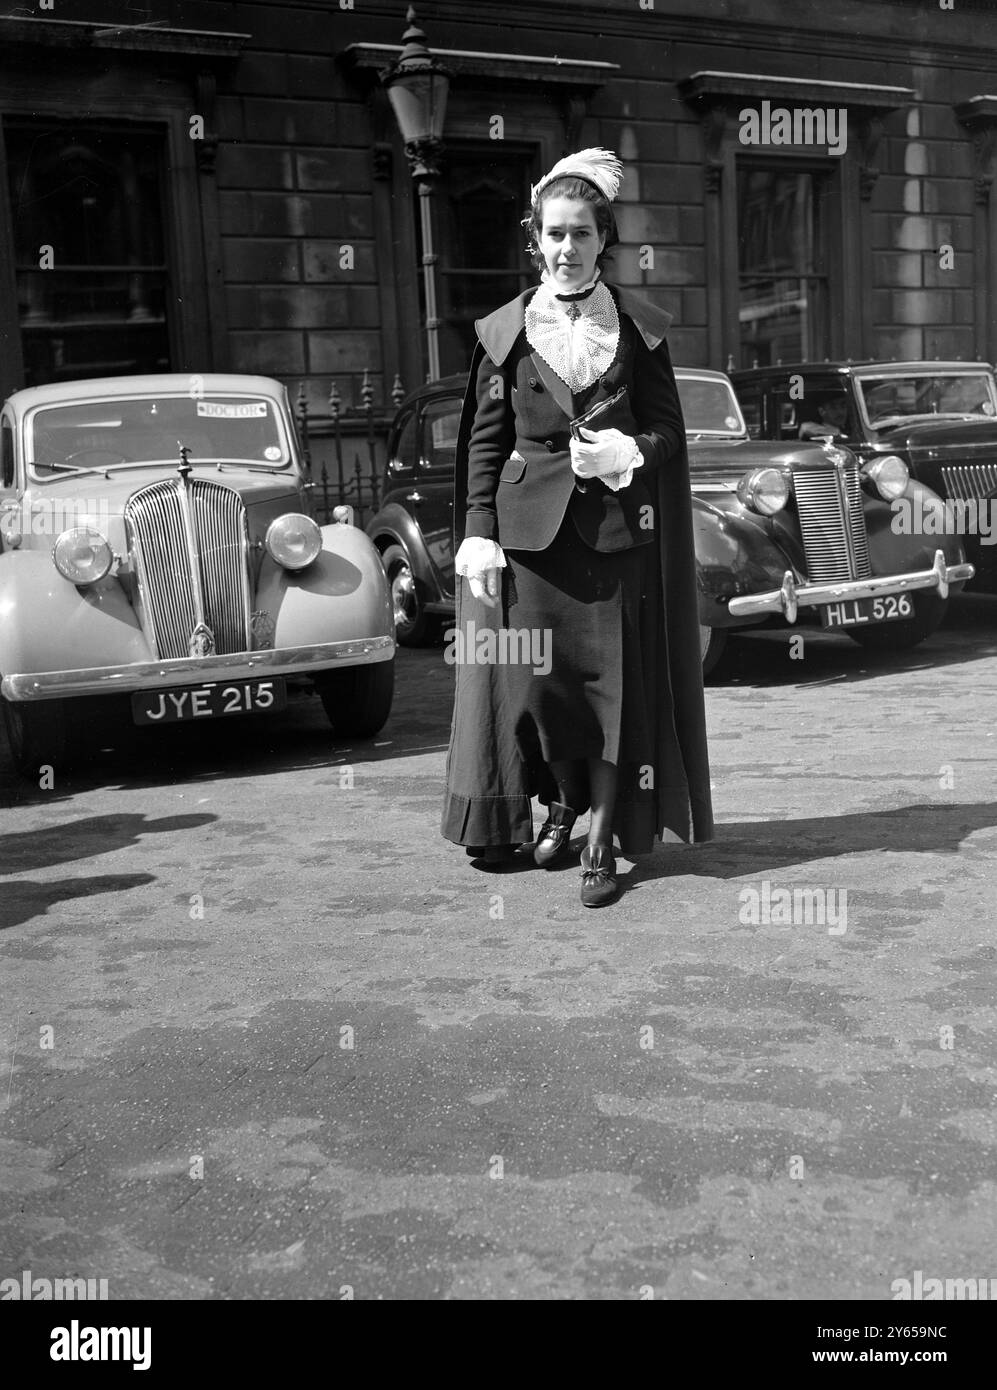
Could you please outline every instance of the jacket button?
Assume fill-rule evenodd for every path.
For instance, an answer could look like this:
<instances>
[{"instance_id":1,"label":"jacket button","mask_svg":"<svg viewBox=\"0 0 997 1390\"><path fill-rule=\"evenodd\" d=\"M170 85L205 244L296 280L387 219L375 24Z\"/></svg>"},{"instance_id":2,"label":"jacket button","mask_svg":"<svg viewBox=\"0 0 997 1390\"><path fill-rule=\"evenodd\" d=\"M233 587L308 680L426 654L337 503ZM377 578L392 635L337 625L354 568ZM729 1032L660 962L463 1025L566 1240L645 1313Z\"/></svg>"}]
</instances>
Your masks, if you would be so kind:
<instances>
[{"instance_id":1,"label":"jacket button","mask_svg":"<svg viewBox=\"0 0 997 1390\"><path fill-rule=\"evenodd\" d=\"M601 381L601 386L605 389L609 389L611 385L611 381L608 377L604 377Z\"/></svg>"},{"instance_id":2,"label":"jacket button","mask_svg":"<svg viewBox=\"0 0 997 1390\"><path fill-rule=\"evenodd\" d=\"M549 439L545 441L545 447L549 453L555 451L555 446L554 441Z\"/></svg>"},{"instance_id":3,"label":"jacket button","mask_svg":"<svg viewBox=\"0 0 997 1390\"><path fill-rule=\"evenodd\" d=\"M529 383L530 387L538 391L543 389L541 385L536 377L529 377Z\"/></svg>"}]
</instances>

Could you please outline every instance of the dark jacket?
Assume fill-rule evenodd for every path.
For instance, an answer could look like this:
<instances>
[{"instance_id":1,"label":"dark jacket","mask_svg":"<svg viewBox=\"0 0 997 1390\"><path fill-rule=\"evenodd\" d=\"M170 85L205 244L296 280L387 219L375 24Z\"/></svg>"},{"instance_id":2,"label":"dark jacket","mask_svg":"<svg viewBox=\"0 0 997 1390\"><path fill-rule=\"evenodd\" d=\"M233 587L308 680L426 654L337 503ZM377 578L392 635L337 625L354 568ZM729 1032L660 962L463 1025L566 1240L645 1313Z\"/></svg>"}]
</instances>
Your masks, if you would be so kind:
<instances>
[{"instance_id":1,"label":"dark jacket","mask_svg":"<svg viewBox=\"0 0 997 1390\"><path fill-rule=\"evenodd\" d=\"M528 291L476 324L479 338L467 391L474 402L474 417L468 443L468 475L466 497L466 535L490 538L511 549L543 550L552 542L568 509L581 538L598 551L614 551L654 542L656 470L679 449L684 438L682 418L664 337L671 316L630 292L612 288L620 312L621 340L618 356L599 381L576 396L528 344L524 329L525 306L534 291ZM569 464L570 419L615 395L623 385L628 389L622 399L593 422L592 429L615 428L636 438L644 461L627 487L615 493L597 478L579 484Z\"/></svg>"},{"instance_id":2,"label":"dark jacket","mask_svg":"<svg viewBox=\"0 0 997 1390\"><path fill-rule=\"evenodd\" d=\"M661 692L654 773L656 833L669 829L686 841L711 839L713 827L706 732L689 468L681 408L664 334L671 317L641 295L614 288L624 332L632 346L630 397L636 437L645 461L629 487L615 494L599 484L600 513L589 513L578 501L567 453L568 425L577 401L544 363L542 372L524 348L524 314L532 289L477 324L481 339L475 350L458 433L455 488L455 549L466 534L495 538L504 548L541 549L553 539L568 508L581 536L600 549L641 542L647 533L635 525L631 497L652 505L666 628L644 654ZM486 746L486 729L470 745L478 766L456 768L452 737L443 833L459 843L469 843L462 830L473 817L475 800L500 809L505 831L495 843L529 840L531 795L547 802L557 792L544 768L523 767L517 755L512 721L499 719L494 732L500 746ZM613 368L584 399L584 406L612 395L617 374ZM682 767L674 767L666 752L677 737ZM467 583L458 582L458 627ZM525 464L509 459L518 442Z\"/></svg>"}]
</instances>

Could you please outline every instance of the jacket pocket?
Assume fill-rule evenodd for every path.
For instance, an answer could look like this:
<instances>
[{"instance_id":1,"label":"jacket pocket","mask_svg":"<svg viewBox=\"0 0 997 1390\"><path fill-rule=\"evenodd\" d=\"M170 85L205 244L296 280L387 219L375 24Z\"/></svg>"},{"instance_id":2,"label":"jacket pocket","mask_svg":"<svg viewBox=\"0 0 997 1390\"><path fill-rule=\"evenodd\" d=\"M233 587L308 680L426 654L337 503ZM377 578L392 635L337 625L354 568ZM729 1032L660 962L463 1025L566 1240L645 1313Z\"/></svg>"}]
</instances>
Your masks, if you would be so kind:
<instances>
[{"instance_id":1,"label":"jacket pocket","mask_svg":"<svg viewBox=\"0 0 997 1390\"><path fill-rule=\"evenodd\" d=\"M520 481L526 468L526 460L517 453L508 459L503 466L499 479L500 483L516 483Z\"/></svg>"}]
</instances>

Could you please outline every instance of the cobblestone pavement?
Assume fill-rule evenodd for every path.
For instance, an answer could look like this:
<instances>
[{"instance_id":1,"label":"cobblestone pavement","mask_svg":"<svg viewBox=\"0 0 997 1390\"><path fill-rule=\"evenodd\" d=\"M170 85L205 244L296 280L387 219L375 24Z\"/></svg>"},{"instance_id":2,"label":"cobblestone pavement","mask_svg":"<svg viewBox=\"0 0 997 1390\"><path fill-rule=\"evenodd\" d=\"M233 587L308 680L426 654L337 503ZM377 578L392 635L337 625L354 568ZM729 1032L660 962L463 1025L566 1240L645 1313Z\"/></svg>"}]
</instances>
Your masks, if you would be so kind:
<instances>
[{"instance_id":1,"label":"cobblestone pavement","mask_svg":"<svg viewBox=\"0 0 997 1390\"><path fill-rule=\"evenodd\" d=\"M780 632L737 639L727 677L707 693L719 835L704 847L665 847L625 869L625 895L601 912L580 907L578 861L553 872L478 873L437 831L452 676L439 648L400 652L395 714L373 744L333 745L317 700L301 692L280 716L195 730L103 731L96 751L44 792L4 771L0 785L0 1276L107 1278L111 1298L450 1298L889 1299L897 1279L997 1276L995 1081L997 600L961 599L943 632L910 654L873 659L842 637L808 636L801 662ZM797 889L796 922L779 917Z\"/></svg>"}]
</instances>

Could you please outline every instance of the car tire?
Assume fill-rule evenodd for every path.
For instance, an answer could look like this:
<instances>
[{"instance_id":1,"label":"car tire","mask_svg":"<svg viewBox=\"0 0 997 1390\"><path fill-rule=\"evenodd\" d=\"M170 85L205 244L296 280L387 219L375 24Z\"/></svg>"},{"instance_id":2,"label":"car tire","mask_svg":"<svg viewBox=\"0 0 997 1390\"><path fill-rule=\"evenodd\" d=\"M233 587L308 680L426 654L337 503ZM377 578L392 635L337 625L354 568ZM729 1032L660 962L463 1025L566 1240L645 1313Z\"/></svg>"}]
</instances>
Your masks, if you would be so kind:
<instances>
[{"instance_id":1,"label":"car tire","mask_svg":"<svg viewBox=\"0 0 997 1390\"><path fill-rule=\"evenodd\" d=\"M16 702L0 699L4 724L11 760L18 773L24 777L37 778L42 767L56 768L65 764L69 745L69 713L66 701L47 701L36 703Z\"/></svg>"},{"instance_id":2,"label":"car tire","mask_svg":"<svg viewBox=\"0 0 997 1390\"><path fill-rule=\"evenodd\" d=\"M387 721L392 707L394 684L394 657L390 660L323 673L315 678L315 685L332 728L337 735L344 737L365 738L377 734Z\"/></svg>"},{"instance_id":3,"label":"car tire","mask_svg":"<svg viewBox=\"0 0 997 1390\"><path fill-rule=\"evenodd\" d=\"M858 644L870 650L893 651L908 649L920 643L933 633L942 622L948 607L948 601L933 593L912 594L915 613L913 618L883 624L861 630L848 629L847 635Z\"/></svg>"},{"instance_id":4,"label":"car tire","mask_svg":"<svg viewBox=\"0 0 997 1390\"><path fill-rule=\"evenodd\" d=\"M382 563L388 580L395 623L396 638L400 645L414 647L426 646L431 642L438 624L434 616L426 612L422 584L414 574L408 554L400 545L391 545L382 554Z\"/></svg>"},{"instance_id":5,"label":"car tire","mask_svg":"<svg viewBox=\"0 0 997 1390\"><path fill-rule=\"evenodd\" d=\"M728 632L726 628L712 628L700 623L700 640L702 663L702 670L704 678L712 673L720 663L726 649Z\"/></svg>"}]
</instances>

